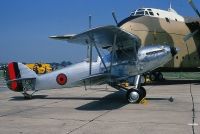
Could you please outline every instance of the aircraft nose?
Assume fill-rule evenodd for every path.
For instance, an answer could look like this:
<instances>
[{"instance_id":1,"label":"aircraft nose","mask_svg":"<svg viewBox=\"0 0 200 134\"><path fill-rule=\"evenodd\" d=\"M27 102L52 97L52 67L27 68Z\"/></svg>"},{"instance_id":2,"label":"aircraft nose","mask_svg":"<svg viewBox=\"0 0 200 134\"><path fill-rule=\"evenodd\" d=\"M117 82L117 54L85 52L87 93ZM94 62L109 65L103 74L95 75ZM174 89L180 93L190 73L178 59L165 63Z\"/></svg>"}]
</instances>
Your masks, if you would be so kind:
<instances>
[{"instance_id":1,"label":"aircraft nose","mask_svg":"<svg viewBox=\"0 0 200 134\"><path fill-rule=\"evenodd\" d=\"M170 49L172 56L174 56L178 53L178 49L174 47L170 47Z\"/></svg>"}]
</instances>

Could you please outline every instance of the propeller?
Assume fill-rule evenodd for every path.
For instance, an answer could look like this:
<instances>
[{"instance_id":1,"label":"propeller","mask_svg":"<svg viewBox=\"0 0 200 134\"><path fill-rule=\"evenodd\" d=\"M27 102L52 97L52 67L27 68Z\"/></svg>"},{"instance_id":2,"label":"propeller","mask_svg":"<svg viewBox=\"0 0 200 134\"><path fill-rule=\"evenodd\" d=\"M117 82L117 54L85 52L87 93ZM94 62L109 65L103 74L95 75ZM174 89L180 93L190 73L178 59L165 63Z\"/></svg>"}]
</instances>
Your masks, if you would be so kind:
<instances>
[{"instance_id":1,"label":"propeller","mask_svg":"<svg viewBox=\"0 0 200 134\"><path fill-rule=\"evenodd\" d=\"M200 17L200 13L196 7L193 1L192 0L188 0L189 3L198 16Z\"/></svg>"},{"instance_id":2,"label":"propeller","mask_svg":"<svg viewBox=\"0 0 200 134\"><path fill-rule=\"evenodd\" d=\"M200 31L200 29L196 29L194 32L190 33L187 34L183 39L185 42L195 35L197 33ZM191 6L195 12L198 16L200 19L200 13L196 7L193 1L192 0L188 0L188 2Z\"/></svg>"},{"instance_id":3,"label":"propeller","mask_svg":"<svg viewBox=\"0 0 200 134\"><path fill-rule=\"evenodd\" d=\"M118 22L114 11L113 10L112 15L114 20L116 24L117 26L118 24Z\"/></svg>"}]
</instances>

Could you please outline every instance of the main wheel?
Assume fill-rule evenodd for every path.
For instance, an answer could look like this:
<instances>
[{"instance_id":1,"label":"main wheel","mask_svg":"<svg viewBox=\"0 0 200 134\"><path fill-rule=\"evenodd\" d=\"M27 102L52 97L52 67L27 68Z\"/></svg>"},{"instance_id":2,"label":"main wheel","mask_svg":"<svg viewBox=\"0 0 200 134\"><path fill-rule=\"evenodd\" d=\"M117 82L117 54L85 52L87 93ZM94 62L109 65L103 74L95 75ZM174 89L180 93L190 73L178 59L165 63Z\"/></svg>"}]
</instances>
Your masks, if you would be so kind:
<instances>
[{"instance_id":1,"label":"main wheel","mask_svg":"<svg viewBox=\"0 0 200 134\"><path fill-rule=\"evenodd\" d=\"M141 97L142 99L146 97L146 92L145 88L141 86L139 90L140 94L141 92Z\"/></svg>"},{"instance_id":2,"label":"main wheel","mask_svg":"<svg viewBox=\"0 0 200 134\"><path fill-rule=\"evenodd\" d=\"M139 103L142 99L142 95L140 91L135 89L129 89L127 92L126 97L128 102L131 103Z\"/></svg>"}]
</instances>

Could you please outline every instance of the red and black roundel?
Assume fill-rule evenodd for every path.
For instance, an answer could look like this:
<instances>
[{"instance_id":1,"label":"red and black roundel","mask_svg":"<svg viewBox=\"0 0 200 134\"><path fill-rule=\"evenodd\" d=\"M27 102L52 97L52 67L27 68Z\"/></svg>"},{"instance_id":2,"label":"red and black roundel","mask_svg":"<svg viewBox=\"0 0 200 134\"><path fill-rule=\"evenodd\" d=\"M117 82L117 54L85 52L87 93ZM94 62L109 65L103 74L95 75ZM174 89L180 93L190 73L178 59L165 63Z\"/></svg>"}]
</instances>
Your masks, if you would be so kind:
<instances>
[{"instance_id":1,"label":"red and black roundel","mask_svg":"<svg viewBox=\"0 0 200 134\"><path fill-rule=\"evenodd\" d=\"M56 80L59 85L65 85L67 82L67 76L64 74L62 73L58 75L56 79Z\"/></svg>"}]
</instances>

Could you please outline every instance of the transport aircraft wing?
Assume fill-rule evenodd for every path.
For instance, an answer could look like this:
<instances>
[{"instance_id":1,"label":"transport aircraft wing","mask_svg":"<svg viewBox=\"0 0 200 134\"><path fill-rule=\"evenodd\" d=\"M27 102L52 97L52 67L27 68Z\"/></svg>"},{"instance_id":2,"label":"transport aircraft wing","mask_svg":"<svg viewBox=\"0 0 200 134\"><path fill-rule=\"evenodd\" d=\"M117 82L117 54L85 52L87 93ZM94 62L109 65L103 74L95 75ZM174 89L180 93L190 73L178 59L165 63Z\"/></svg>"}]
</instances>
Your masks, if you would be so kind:
<instances>
[{"instance_id":1,"label":"transport aircraft wing","mask_svg":"<svg viewBox=\"0 0 200 134\"><path fill-rule=\"evenodd\" d=\"M50 36L50 38L59 40L68 41L69 43L73 43L77 44L86 45L88 46L94 43L95 42L97 46L97 47L105 49L111 48L114 43L115 37L116 35L116 43L115 41L116 46L115 50L120 49L126 49L132 47L134 47L139 48L141 44L140 40L137 36L125 31L119 27L110 25L111 26L104 26L95 28L79 34L73 35L54 36Z\"/></svg>"}]
</instances>

